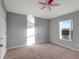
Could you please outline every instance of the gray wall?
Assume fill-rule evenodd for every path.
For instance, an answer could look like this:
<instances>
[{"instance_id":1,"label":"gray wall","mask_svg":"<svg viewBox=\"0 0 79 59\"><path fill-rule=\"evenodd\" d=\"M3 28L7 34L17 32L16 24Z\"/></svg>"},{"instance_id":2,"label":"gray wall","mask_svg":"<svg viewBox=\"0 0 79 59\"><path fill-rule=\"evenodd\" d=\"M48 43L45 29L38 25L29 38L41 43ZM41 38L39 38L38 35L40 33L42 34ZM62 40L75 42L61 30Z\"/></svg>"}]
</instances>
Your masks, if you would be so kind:
<instances>
[{"instance_id":1,"label":"gray wall","mask_svg":"<svg viewBox=\"0 0 79 59\"><path fill-rule=\"evenodd\" d=\"M39 18L35 18L36 22L36 41L37 43L41 43L48 42L49 37L48 32L49 31L48 28L49 30L48 25L48 20Z\"/></svg>"},{"instance_id":2,"label":"gray wall","mask_svg":"<svg viewBox=\"0 0 79 59\"><path fill-rule=\"evenodd\" d=\"M27 17L24 15L17 14L13 13L8 13L7 22L7 24L8 28L7 26L8 33L7 31L8 35L7 34L8 38L7 42L8 48L12 48L24 45L26 44L26 32L25 32L27 28Z\"/></svg>"},{"instance_id":3,"label":"gray wall","mask_svg":"<svg viewBox=\"0 0 79 59\"><path fill-rule=\"evenodd\" d=\"M13 48L25 45L27 42L27 37L26 39L27 33L26 34L27 26L27 17L25 15L21 15L13 13L8 13L8 18L7 16L8 19L7 20L8 30L7 28L8 32L8 36L7 34L8 38L7 42L8 48ZM35 23L36 28L36 32L35 36L36 38L35 37L36 43L41 43L49 41L48 40L48 21L44 19L38 18L35 17L35 21L36 25Z\"/></svg>"},{"instance_id":4,"label":"gray wall","mask_svg":"<svg viewBox=\"0 0 79 59\"><path fill-rule=\"evenodd\" d=\"M53 19L51 19L49 23L51 23L49 25L50 29L49 27L50 31L49 29L49 37L50 35L49 39L50 37L50 42L53 43L60 44L58 45L66 46L68 48L75 49L73 50L78 50L79 52L79 38L78 40L79 36L79 11L72 13L67 15L61 16L57 18ZM72 19L73 21L73 41L71 42L66 41L62 40L59 39L59 21L62 20L66 20L67 19Z\"/></svg>"}]
</instances>

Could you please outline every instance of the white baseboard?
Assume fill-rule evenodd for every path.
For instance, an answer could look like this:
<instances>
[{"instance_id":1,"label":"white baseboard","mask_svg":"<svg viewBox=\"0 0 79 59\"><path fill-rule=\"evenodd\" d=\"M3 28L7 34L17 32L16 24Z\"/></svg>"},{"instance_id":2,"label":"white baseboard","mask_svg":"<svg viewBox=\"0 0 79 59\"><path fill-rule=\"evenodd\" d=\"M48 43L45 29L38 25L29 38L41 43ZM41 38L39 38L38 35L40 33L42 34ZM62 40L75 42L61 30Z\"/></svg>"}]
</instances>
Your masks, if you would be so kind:
<instances>
[{"instance_id":1,"label":"white baseboard","mask_svg":"<svg viewBox=\"0 0 79 59\"><path fill-rule=\"evenodd\" d=\"M12 49L18 48L26 46L27 45L22 45L18 46L7 48L7 50Z\"/></svg>"},{"instance_id":2,"label":"white baseboard","mask_svg":"<svg viewBox=\"0 0 79 59\"><path fill-rule=\"evenodd\" d=\"M79 50L68 46L61 44L54 42L50 42L48 43L52 43L65 47L75 51L79 52ZM13 49L23 47L27 45L22 45L18 46L9 48L6 49L8 50L9 49Z\"/></svg>"},{"instance_id":3,"label":"white baseboard","mask_svg":"<svg viewBox=\"0 0 79 59\"><path fill-rule=\"evenodd\" d=\"M55 42L51 42L49 43L53 43L64 47L70 49L74 51L79 52L79 50L68 46L61 44Z\"/></svg>"},{"instance_id":4,"label":"white baseboard","mask_svg":"<svg viewBox=\"0 0 79 59\"><path fill-rule=\"evenodd\" d=\"M4 59L7 52L7 48L5 52L5 53L2 59Z\"/></svg>"}]
</instances>

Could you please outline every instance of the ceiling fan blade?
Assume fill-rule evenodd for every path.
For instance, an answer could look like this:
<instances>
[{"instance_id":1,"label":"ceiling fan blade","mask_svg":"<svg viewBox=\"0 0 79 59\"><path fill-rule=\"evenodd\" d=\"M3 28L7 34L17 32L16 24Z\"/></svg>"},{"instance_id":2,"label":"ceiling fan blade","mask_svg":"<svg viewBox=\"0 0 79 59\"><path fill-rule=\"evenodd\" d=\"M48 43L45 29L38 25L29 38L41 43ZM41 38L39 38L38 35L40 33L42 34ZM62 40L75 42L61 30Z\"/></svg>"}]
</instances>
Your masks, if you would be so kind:
<instances>
[{"instance_id":1,"label":"ceiling fan blade","mask_svg":"<svg viewBox=\"0 0 79 59\"><path fill-rule=\"evenodd\" d=\"M44 5L48 5L42 2L38 2L38 3Z\"/></svg>"},{"instance_id":2,"label":"ceiling fan blade","mask_svg":"<svg viewBox=\"0 0 79 59\"><path fill-rule=\"evenodd\" d=\"M61 4L56 3L55 4L51 4L51 6L59 6Z\"/></svg>"},{"instance_id":3,"label":"ceiling fan blade","mask_svg":"<svg viewBox=\"0 0 79 59\"><path fill-rule=\"evenodd\" d=\"M47 7L48 6L45 6L40 9L43 9Z\"/></svg>"}]
</instances>

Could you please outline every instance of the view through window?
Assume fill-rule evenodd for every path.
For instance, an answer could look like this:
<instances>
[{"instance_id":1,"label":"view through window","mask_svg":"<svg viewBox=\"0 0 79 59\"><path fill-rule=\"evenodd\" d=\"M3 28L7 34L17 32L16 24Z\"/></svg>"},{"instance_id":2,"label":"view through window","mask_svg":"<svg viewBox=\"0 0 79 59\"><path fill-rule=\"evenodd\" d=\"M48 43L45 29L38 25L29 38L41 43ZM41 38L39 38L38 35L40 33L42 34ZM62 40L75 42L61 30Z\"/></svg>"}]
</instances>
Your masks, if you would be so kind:
<instances>
[{"instance_id":1,"label":"view through window","mask_svg":"<svg viewBox=\"0 0 79 59\"><path fill-rule=\"evenodd\" d=\"M64 21L60 21L59 24L59 36L61 40L72 41L73 33L73 24L72 20L62 20Z\"/></svg>"}]
</instances>

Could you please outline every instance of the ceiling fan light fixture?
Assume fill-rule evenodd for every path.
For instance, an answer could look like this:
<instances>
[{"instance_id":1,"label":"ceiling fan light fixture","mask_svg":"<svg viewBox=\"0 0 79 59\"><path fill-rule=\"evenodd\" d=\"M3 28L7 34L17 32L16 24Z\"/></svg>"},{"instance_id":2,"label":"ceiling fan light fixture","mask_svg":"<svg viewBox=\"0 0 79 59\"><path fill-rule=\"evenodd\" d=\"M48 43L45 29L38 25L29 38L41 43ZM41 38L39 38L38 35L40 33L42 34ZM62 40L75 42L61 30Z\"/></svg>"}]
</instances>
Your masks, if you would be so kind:
<instances>
[{"instance_id":1,"label":"ceiling fan light fixture","mask_svg":"<svg viewBox=\"0 0 79 59\"><path fill-rule=\"evenodd\" d=\"M59 6L59 4L58 3L54 3L54 0L46 0L46 2L37 2L42 5L44 6L40 9L43 9L47 7L48 7L50 11L52 8L50 7L55 6Z\"/></svg>"}]
</instances>

